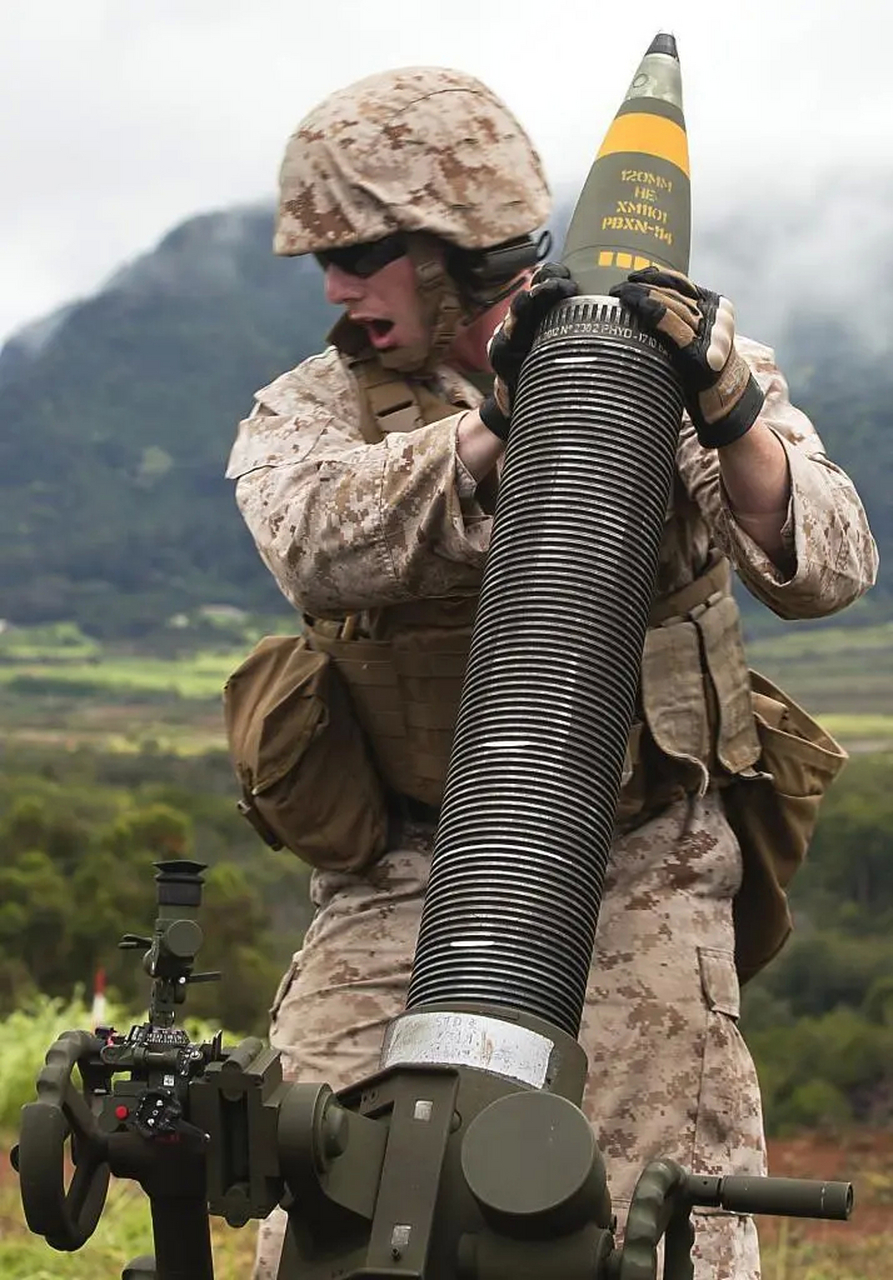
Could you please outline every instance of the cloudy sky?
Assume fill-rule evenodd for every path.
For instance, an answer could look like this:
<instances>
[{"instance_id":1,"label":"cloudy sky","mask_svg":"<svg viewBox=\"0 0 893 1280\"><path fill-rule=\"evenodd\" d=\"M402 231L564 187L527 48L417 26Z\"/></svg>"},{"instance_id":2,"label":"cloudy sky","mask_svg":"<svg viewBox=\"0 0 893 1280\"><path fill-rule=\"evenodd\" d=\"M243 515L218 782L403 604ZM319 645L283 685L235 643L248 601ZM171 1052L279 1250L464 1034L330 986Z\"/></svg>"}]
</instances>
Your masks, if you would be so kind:
<instances>
[{"instance_id":1,"label":"cloudy sky","mask_svg":"<svg viewBox=\"0 0 893 1280\"><path fill-rule=\"evenodd\" d=\"M511 105L537 141L553 182L577 188L642 54L657 30L673 30L681 53L694 185L695 250L699 226L758 209L769 223L783 208L798 259L809 267L830 243L847 245L854 262L890 244L893 214L882 201L893 169L893 7L888 0L645 0L632 5L576 0L548 3L466 0L213 0L4 0L0 9L0 130L4 197L0 211L0 338L74 297L92 292L117 266L152 247L165 231L191 213L271 198L284 141L300 117L331 89L387 66L434 63L463 67L489 82Z\"/></svg>"}]
</instances>

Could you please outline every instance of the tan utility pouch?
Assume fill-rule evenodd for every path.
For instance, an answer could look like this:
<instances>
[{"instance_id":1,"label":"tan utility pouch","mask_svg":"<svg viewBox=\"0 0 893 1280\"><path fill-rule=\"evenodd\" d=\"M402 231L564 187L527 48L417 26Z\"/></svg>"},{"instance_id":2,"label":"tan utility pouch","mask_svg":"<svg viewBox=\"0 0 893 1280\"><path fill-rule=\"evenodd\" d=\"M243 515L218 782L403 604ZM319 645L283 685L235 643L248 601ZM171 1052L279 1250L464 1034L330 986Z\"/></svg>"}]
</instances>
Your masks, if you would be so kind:
<instances>
[{"instance_id":1,"label":"tan utility pouch","mask_svg":"<svg viewBox=\"0 0 893 1280\"><path fill-rule=\"evenodd\" d=\"M385 851L387 834L386 799L347 693L328 655L310 650L305 637L264 637L224 686L224 714L231 756L244 795L239 807L261 836L274 848L286 847L314 867L354 872L368 865Z\"/></svg>"},{"instance_id":2,"label":"tan utility pouch","mask_svg":"<svg viewBox=\"0 0 893 1280\"><path fill-rule=\"evenodd\" d=\"M791 931L792 923L785 888L804 859L817 821L819 805L825 792L846 761L848 753L791 698L759 673L750 671L752 699L761 752L755 768L736 775L722 791L727 815L742 848L743 880L734 904L737 967L741 981L748 981L777 954Z\"/></svg>"}]
</instances>

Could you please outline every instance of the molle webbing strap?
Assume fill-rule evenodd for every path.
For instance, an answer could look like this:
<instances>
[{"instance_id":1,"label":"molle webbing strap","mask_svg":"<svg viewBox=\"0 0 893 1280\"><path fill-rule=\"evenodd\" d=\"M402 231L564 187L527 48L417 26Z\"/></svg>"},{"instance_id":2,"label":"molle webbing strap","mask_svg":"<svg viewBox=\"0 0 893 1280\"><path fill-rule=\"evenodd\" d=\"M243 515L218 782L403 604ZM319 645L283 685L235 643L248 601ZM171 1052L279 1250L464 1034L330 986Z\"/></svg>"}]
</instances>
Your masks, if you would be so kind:
<instances>
[{"instance_id":1,"label":"molle webbing strap","mask_svg":"<svg viewBox=\"0 0 893 1280\"><path fill-rule=\"evenodd\" d=\"M364 639L345 640L325 634L315 628L311 628L313 648L330 655L351 693L354 709L372 747L375 759L385 782L398 790L406 790L396 780L404 781L409 774L409 763L401 694L388 644Z\"/></svg>"},{"instance_id":2,"label":"molle webbing strap","mask_svg":"<svg viewBox=\"0 0 893 1280\"><path fill-rule=\"evenodd\" d=\"M313 647L329 654L349 689L356 714L369 740L383 780L393 790L432 805L440 804L470 641L470 629L436 630L410 633L403 644L399 636L392 642L357 639L350 641L313 634Z\"/></svg>"},{"instance_id":3,"label":"molle webbing strap","mask_svg":"<svg viewBox=\"0 0 893 1280\"><path fill-rule=\"evenodd\" d=\"M311 626L312 646L330 654L350 690L356 713L368 737L383 779L392 789L434 806L440 803L470 643L471 629L477 604L476 597L453 597L444 599L411 601L371 612L368 620L374 639L347 640Z\"/></svg>"},{"instance_id":4,"label":"molle webbing strap","mask_svg":"<svg viewBox=\"0 0 893 1280\"><path fill-rule=\"evenodd\" d=\"M461 408L436 395L419 382L412 382L397 372L384 368L376 358L357 358L347 363L358 384L362 413L360 425L363 436L367 443L379 443L386 434L393 432L410 432L424 425L442 420L457 413Z\"/></svg>"},{"instance_id":5,"label":"molle webbing strap","mask_svg":"<svg viewBox=\"0 0 893 1280\"><path fill-rule=\"evenodd\" d=\"M331 633L331 626L309 627L313 647L330 654L350 690L356 713L368 737L384 781L392 789L434 806L440 803L469 650L475 603L474 599L415 601L375 611L370 619L376 639L348 639ZM716 560L701 577L685 588L656 602L652 612L652 625L691 613L717 594L728 579L728 562Z\"/></svg>"},{"instance_id":6,"label":"molle webbing strap","mask_svg":"<svg viewBox=\"0 0 893 1280\"><path fill-rule=\"evenodd\" d=\"M652 604L649 616L649 627L659 626L671 618L684 617L707 602L711 596L728 593L730 585L730 564L719 552L713 552L706 568L694 581L667 596L656 599Z\"/></svg>"},{"instance_id":7,"label":"molle webbing strap","mask_svg":"<svg viewBox=\"0 0 893 1280\"><path fill-rule=\"evenodd\" d=\"M361 429L367 443L378 443L391 431L405 432L414 430L423 425L420 407L412 388L406 379L383 368L375 359L350 361L349 368L357 379L363 412Z\"/></svg>"},{"instance_id":8,"label":"molle webbing strap","mask_svg":"<svg viewBox=\"0 0 893 1280\"><path fill-rule=\"evenodd\" d=\"M463 309L456 284L445 268L441 246L436 237L420 232L407 236L407 252L415 270L416 285L421 311L429 333L425 362L419 362L418 368L432 370L444 360L463 318ZM387 364L387 353L383 358Z\"/></svg>"}]
</instances>

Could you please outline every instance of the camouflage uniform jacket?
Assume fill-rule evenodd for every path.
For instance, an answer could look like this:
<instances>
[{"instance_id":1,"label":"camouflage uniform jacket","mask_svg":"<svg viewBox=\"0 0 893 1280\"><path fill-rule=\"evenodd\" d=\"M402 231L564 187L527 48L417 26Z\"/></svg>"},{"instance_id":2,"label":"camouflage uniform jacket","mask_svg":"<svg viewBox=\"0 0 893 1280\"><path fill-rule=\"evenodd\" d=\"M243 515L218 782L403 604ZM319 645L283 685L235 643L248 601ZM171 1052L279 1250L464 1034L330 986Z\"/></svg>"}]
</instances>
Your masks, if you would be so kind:
<instances>
[{"instance_id":1,"label":"camouflage uniform jacket","mask_svg":"<svg viewBox=\"0 0 893 1280\"><path fill-rule=\"evenodd\" d=\"M475 482L456 455L456 434L461 412L408 434L390 433L380 444L366 444L359 427L361 413L358 388L336 351L332 347L258 391L254 413L241 423L226 474L237 482L237 501L262 556L283 593L295 607L323 618L414 599L471 593L478 587L491 525L491 511L479 502ZM679 441L676 482L661 549L657 591L662 596L689 584L702 569L713 546L727 555L750 591L783 618L817 618L844 608L872 584L876 570L876 551L859 498L846 474L826 457L820 440L808 418L790 403L786 384L768 348L739 337L738 345L767 395L761 417L780 437L788 458L792 494L785 534L797 561L794 575L786 580L736 521L723 493L717 452L701 448L687 417ZM465 380L444 366L437 390L462 407L476 404L481 397Z\"/></svg>"}]
</instances>

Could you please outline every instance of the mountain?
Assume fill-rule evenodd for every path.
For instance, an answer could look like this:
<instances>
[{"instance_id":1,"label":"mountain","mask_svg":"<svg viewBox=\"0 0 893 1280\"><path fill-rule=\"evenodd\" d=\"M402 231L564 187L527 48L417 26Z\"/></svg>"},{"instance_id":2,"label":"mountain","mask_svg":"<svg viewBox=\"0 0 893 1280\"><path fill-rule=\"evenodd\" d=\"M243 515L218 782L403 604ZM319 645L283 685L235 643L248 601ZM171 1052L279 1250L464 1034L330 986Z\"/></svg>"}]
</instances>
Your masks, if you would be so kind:
<instances>
[{"instance_id":1,"label":"mountain","mask_svg":"<svg viewBox=\"0 0 893 1280\"><path fill-rule=\"evenodd\" d=\"M277 260L270 251L271 217L268 208L254 207L196 216L174 229L155 250L117 272L96 295L70 305L12 338L0 356L0 616L22 624L70 617L94 635L141 636L177 613L209 602L263 611L282 609L282 599L257 557L222 474L237 422L250 409L253 391L319 347L336 314L323 300L320 273L311 259ZM856 478L881 544L893 550L893 510L888 489L893 467L893 367L887 346L864 342L853 316L814 309L776 320L778 353L789 373L795 398L815 418L831 454ZM754 291L753 263L739 253L720 288L738 288L755 315L766 292ZM704 280L720 269L722 234L704 237ZM873 616L893 613L889 589L874 594Z\"/></svg>"},{"instance_id":2,"label":"mountain","mask_svg":"<svg viewBox=\"0 0 893 1280\"><path fill-rule=\"evenodd\" d=\"M323 299L319 272L312 260L277 260L270 252L271 216L264 208L195 217L170 233L153 252L118 272L98 294L68 308L36 334L33 328L6 345L0 369L0 616L23 622L73 617L92 632L136 634L195 604L212 602L265 610L281 607L281 596L259 564L223 473L237 421L251 409L253 391L318 347L335 314Z\"/></svg>"}]
</instances>

